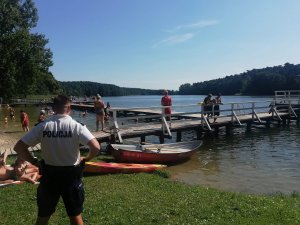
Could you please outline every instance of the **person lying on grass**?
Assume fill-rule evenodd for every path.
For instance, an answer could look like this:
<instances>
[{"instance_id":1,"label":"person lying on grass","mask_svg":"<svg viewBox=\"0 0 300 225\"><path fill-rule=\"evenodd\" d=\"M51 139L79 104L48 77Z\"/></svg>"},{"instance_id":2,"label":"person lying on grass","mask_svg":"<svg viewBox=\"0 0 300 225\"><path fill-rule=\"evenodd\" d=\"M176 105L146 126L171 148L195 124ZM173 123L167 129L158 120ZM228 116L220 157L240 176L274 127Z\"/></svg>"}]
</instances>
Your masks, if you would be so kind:
<instances>
[{"instance_id":1,"label":"person lying on grass","mask_svg":"<svg viewBox=\"0 0 300 225\"><path fill-rule=\"evenodd\" d=\"M39 168L33 165L26 161L18 159L15 162L12 166L8 165L6 165L7 152L5 151L4 153L0 155L0 184L3 184L12 183L16 181L25 181L33 183L36 183L41 176L39 174Z\"/></svg>"}]
</instances>

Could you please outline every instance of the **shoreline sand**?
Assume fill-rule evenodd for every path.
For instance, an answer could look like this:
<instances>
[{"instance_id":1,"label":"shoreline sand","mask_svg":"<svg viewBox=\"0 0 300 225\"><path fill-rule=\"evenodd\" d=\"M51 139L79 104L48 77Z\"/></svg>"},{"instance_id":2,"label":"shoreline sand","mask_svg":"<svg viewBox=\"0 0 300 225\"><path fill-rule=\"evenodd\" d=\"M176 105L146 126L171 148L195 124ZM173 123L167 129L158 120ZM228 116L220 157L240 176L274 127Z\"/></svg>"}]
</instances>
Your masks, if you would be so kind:
<instances>
[{"instance_id":1,"label":"shoreline sand","mask_svg":"<svg viewBox=\"0 0 300 225\"><path fill-rule=\"evenodd\" d=\"M13 148L16 143L17 142L19 138L14 135L8 134L4 132L0 131L0 151L1 153L5 151L6 150L8 150L8 154L12 154Z\"/></svg>"}]
</instances>

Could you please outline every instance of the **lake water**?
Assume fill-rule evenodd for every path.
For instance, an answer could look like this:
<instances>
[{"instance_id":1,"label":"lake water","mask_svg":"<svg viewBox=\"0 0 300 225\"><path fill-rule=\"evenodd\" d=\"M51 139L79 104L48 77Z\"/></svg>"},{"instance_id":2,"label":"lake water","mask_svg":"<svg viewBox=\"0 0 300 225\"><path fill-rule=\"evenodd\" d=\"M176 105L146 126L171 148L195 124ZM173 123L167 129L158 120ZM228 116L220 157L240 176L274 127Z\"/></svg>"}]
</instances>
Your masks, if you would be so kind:
<instances>
[{"instance_id":1,"label":"lake water","mask_svg":"<svg viewBox=\"0 0 300 225\"><path fill-rule=\"evenodd\" d=\"M295 191L300 193L300 127L293 123L288 127L278 127L274 126L268 129L265 128L261 129L253 128L251 132L246 132L245 127L235 128L232 136L226 136L224 131L221 129L219 136L205 137L202 145L198 152L188 161L168 168L172 178L179 181L195 185L199 185L237 192L271 194L279 192L288 194ZM104 97L103 100L110 103L112 107L142 107L159 106L161 96L126 96L122 97ZM0 112L0 126L1 130L12 135L20 136L23 135L19 121L11 122L10 120L8 125L4 126L3 115L3 108ZM173 96L173 105L194 104L203 101L205 96ZM222 102L236 102L259 101L270 100L270 97L228 96L222 96ZM78 120L86 124L91 130L95 130L95 116L91 113L85 118L79 117L79 112L73 112L73 117ZM34 124L39 112L39 108L33 107L28 107L24 110L28 111L31 119L31 125ZM193 140L197 135L192 131L183 132L183 140ZM147 141L158 143L158 137L147 137ZM18 112L19 108L15 110Z\"/></svg>"}]
</instances>

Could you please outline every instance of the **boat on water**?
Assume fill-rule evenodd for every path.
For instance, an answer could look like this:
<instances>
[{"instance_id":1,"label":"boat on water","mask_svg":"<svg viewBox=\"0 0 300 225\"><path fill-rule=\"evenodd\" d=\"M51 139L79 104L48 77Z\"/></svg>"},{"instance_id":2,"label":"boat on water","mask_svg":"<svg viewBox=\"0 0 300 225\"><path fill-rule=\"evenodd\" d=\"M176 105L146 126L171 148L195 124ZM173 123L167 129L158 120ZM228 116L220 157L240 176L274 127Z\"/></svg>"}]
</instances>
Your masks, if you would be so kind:
<instances>
[{"instance_id":1,"label":"boat on water","mask_svg":"<svg viewBox=\"0 0 300 225\"><path fill-rule=\"evenodd\" d=\"M86 162L84 172L87 173L105 174L124 173L129 173L152 172L166 167L166 165L156 164L142 164L124 163L120 163L92 162Z\"/></svg>"},{"instance_id":2,"label":"boat on water","mask_svg":"<svg viewBox=\"0 0 300 225\"><path fill-rule=\"evenodd\" d=\"M144 163L158 163L163 164L174 163L188 159L197 151L202 144L202 141L198 140L195 141L181 142L165 144L156 144L136 145L109 144L109 149L112 153L112 154L118 162Z\"/></svg>"}]
</instances>

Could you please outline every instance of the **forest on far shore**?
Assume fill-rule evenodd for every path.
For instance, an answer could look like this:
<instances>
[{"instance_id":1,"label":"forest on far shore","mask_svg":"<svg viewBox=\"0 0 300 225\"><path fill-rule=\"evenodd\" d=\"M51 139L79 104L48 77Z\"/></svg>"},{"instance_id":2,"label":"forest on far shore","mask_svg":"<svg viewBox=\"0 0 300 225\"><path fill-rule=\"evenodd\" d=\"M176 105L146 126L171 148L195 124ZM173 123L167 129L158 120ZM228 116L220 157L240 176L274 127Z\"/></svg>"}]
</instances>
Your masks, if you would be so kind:
<instances>
[{"instance_id":1,"label":"forest on far shore","mask_svg":"<svg viewBox=\"0 0 300 225\"><path fill-rule=\"evenodd\" d=\"M249 70L246 72L240 74L227 76L226 77L212 80L190 84L189 83L181 85L179 88L178 94L183 95L201 95L211 93L221 93L224 95L273 95L274 91L283 90L296 90L300 89L300 64L294 65L286 62L283 66L279 65L280 66L266 67L267 68Z\"/></svg>"},{"instance_id":2,"label":"forest on far shore","mask_svg":"<svg viewBox=\"0 0 300 225\"><path fill-rule=\"evenodd\" d=\"M267 67L260 69L254 69L240 74L227 76L222 78L201 82L191 84L187 83L180 86L178 91L171 90L169 94L176 95L205 95L209 93L217 94L218 93L222 93L222 95L273 95L275 90L295 90L300 89L300 64L296 65L286 63L282 66ZM84 81L72 81L68 82L60 82L63 92L69 95L82 96L88 96L95 95L96 92L104 96L113 96L136 95L162 95L162 90L155 90L135 88L130 88L120 87L110 84L106 84Z\"/></svg>"}]
</instances>

